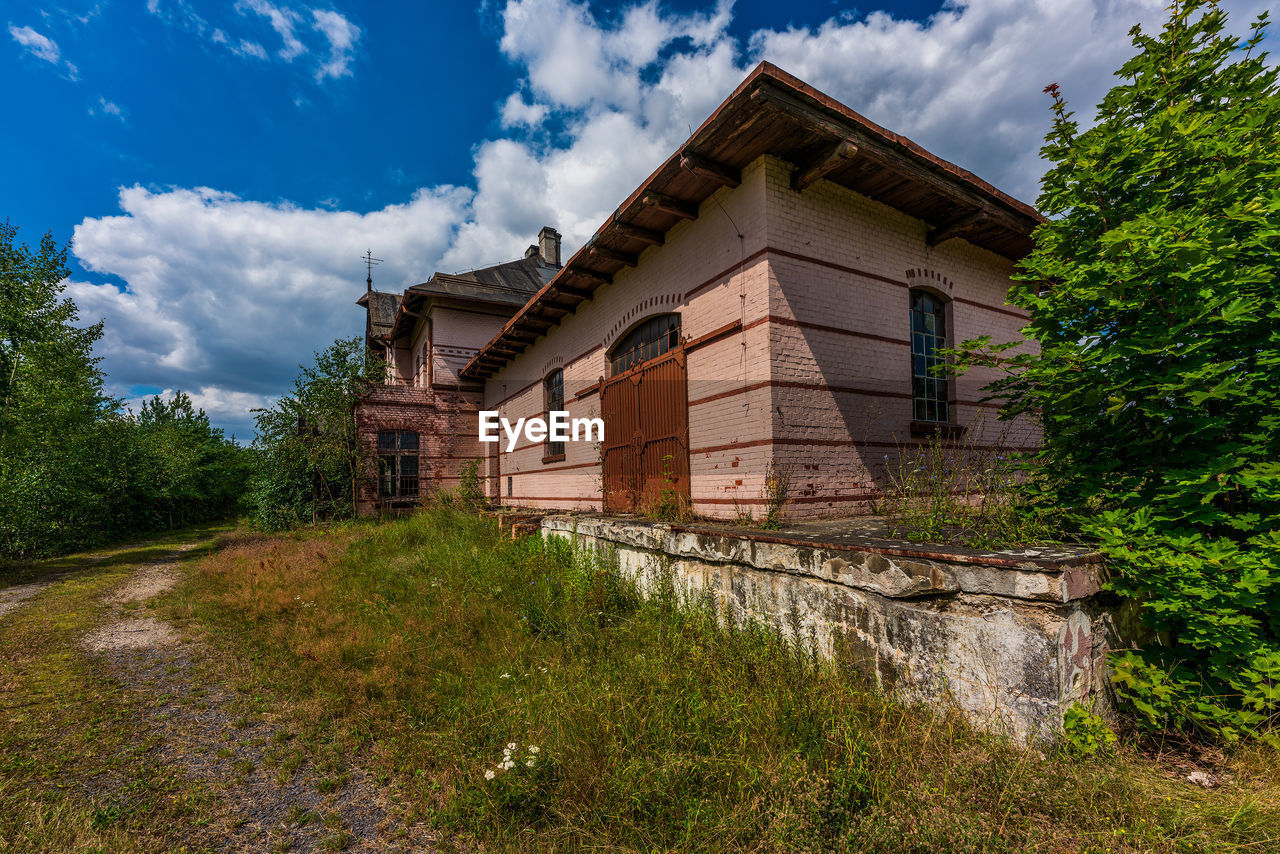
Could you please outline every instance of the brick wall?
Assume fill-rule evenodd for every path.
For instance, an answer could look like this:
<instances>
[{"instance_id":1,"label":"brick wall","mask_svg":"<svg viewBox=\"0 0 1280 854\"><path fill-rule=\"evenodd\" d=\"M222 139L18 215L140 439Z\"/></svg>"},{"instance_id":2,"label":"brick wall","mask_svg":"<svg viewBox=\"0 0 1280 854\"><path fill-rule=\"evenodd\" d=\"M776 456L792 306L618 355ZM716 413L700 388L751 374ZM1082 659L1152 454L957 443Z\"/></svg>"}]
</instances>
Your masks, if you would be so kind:
<instances>
[{"instance_id":1,"label":"brick wall","mask_svg":"<svg viewBox=\"0 0 1280 854\"><path fill-rule=\"evenodd\" d=\"M726 518L742 507L762 512L765 474L771 462L792 476L790 515L801 516L865 510L883 487L901 446L910 445L911 396L908 327L909 287L924 285L947 297L952 342L987 333L1000 340L1014 336L1023 319L1004 303L1012 263L958 239L928 248L924 223L824 180L797 194L790 187L790 165L764 156L745 170L740 188L722 190L702 204L698 218L670 229L664 246L646 249L635 269L626 269L485 384L485 409L497 409L510 420L543 413L542 379L554 368L564 368L566 407L574 417L599 415L599 396L574 397L608 374L606 351L636 322L656 313L679 311L684 336L691 340L736 320L742 328L688 354L691 491L696 513ZM491 494L510 504L548 508L600 508L601 484L599 446L569 443L564 461L543 462L542 446L523 443L512 452L488 445ZM995 436L994 409L977 403L989 375L976 373L953 383L958 421L971 428L977 418L993 423L982 431ZM1022 447L1035 442L1033 425L1019 423L1005 439Z\"/></svg>"},{"instance_id":2,"label":"brick wall","mask_svg":"<svg viewBox=\"0 0 1280 854\"><path fill-rule=\"evenodd\" d=\"M506 320L506 315L434 306L429 309L430 323L419 322L411 338L413 347L398 349L397 384L376 387L360 404L356 413L357 433L372 459L376 454L377 432L385 430L407 430L419 433L419 470L420 498L425 498L442 488L456 488L462 466L471 460L484 459L487 449L479 443L476 426L481 399L481 390L460 383L456 372L492 337ZM378 507L376 471L371 464L360 490L358 505L361 512L371 512ZM429 375L426 361L418 358L425 351L433 361Z\"/></svg>"},{"instance_id":3,"label":"brick wall","mask_svg":"<svg viewBox=\"0 0 1280 854\"><path fill-rule=\"evenodd\" d=\"M948 336L952 344L987 333L996 341L1016 339L1026 315L1005 304L1013 262L957 238L929 248L923 222L833 183L821 180L801 193L792 191L787 164L770 162L767 198L771 247L770 336L774 383L774 460L791 477L793 517L869 509L899 465L899 453L923 440L911 436L912 408L909 327L909 292L912 287L927 288L947 300ZM991 370L976 370L950 383L955 422L967 429L967 440L977 445L1032 446L1038 440L1035 425L1025 421L1009 425L996 423L994 407L980 403L982 388L995 377Z\"/></svg>"}]
</instances>

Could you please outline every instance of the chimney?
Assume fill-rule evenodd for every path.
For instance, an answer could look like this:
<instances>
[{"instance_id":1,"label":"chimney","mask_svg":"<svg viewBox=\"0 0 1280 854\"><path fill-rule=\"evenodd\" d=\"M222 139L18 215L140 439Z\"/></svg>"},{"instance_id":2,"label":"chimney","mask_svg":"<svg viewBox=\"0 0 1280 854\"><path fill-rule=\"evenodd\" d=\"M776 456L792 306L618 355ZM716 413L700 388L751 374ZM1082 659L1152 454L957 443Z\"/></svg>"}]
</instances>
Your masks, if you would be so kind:
<instances>
[{"instance_id":1,"label":"chimney","mask_svg":"<svg viewBox=\"0 0 1280 854\"><path fill-rule=\"evenodd\" d=\"M540 231L538 237L539 253L545 263L555 267L561 267L560 257L561 239L560 233L550 226L544 226Z\"/></svg>"},{"instance_id":2,"label":"chimney","mask_svg":"<svg viewBox=\"0 0 1280 854\"><path fill-rule=\"evenodd\" d=\"M531 245L525 250L524 257L526 259L535 258L540 255L541 251L538 245Z\"/></svg>"}]
</instances>

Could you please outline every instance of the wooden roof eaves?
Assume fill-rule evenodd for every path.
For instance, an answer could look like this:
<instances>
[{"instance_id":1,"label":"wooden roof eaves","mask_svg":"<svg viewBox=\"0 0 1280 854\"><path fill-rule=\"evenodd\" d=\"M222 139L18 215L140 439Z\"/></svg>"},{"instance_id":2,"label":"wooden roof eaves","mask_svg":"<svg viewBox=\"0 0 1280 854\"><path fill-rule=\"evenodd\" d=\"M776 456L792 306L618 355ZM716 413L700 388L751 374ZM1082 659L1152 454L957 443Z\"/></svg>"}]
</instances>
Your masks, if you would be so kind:
<instances>
[{"instance_id":1,"label":"wooden roof eaves","mask_svg":"<svg viewBox=\"0 0 1280 854\"><path fill-rule=\"evenodd\" d=\"M662 193L654 186L665 172L682 168L680 164L718 132L728 113L741 107L745 92L753 89L752 98L765 89L774 90L762 97L803 110L805 105L838 140L850 140L872 160L905 168L914 162L913 174L931 176L932 182L957 188L959 197L987 214L988 220L1010 225L1015 231L1028 232L1045 219L1034 208L1000 191L971 172L934 155L907 138L883 128L765 60L757 65L734 91L669 158L657 167L617 208L572 257L459 372L464 377L492 376L493 370L481 371L481 357L534 309L566 277L573 274L574 268L599 276L613 276L595 271L588 265L592 246L612 232L617 222L629 222L648 194ZM724 185L719 181L705 177L706 192L699 204Z\"/></svg>"}]
</instances>

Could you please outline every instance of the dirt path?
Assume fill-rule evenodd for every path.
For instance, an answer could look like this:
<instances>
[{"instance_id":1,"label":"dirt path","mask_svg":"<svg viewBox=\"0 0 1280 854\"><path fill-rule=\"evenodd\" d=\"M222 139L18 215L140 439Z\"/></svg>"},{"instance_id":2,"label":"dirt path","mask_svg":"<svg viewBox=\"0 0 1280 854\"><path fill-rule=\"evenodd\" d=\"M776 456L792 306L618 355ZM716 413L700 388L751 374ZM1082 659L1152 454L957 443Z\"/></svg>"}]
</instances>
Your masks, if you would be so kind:
<instances>
[{"instance_id":1,"label":"dirt path","mask_svg":"<svg viewBox=\"0 0 1280 854\"><path fill-rule=\"evenodd\" d=\"M230 809L212 828L195 831L185 842L194 846L213 844L222 850L241 852L302 852L339 850L368 852L435 851L435 836L425 828L405 825L394 816L382 788L364 772L347 770L324 773L309 764L282 723L244 712L235 691L228 684L200 682L194 674L210 652L167 622L145 612L148 601L177 585L183 571L180 556L199 544L187 544L160 561L139 566L128 582L103 599L103 623L83 638L83 648L106 663L114 676L139 699L146 726L156 739L154 750L162 762L182 769L193 781L208 785Z\"/></svg>"}]
</instances>

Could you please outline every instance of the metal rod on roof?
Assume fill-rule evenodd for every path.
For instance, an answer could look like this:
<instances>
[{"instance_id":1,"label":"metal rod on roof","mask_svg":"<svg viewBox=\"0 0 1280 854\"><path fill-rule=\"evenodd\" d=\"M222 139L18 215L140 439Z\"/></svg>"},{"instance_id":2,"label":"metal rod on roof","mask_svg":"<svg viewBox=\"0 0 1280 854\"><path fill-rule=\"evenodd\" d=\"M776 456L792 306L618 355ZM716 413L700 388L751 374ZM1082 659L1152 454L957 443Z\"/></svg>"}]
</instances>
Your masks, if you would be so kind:
<instances>
[{"instance_id":1,"label":"metal rod on roof","mask_svg":"<svg viewBox=\"0 0 1280 854\"><path fill-rule=\"evenodd\" d=\"M382 263L383 259L374 258L371 253L371 249L366 251L366 255L360 257L365 261L367 268L367 277L366 281L367 287L367 292L372 292L372 267L376 264Z\"/></svg>"}]
</instances>

